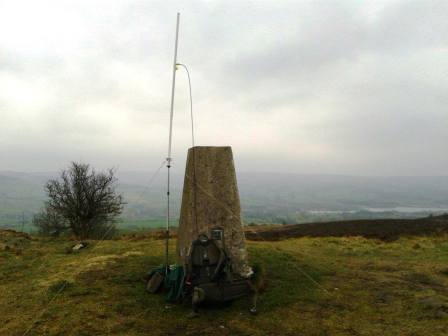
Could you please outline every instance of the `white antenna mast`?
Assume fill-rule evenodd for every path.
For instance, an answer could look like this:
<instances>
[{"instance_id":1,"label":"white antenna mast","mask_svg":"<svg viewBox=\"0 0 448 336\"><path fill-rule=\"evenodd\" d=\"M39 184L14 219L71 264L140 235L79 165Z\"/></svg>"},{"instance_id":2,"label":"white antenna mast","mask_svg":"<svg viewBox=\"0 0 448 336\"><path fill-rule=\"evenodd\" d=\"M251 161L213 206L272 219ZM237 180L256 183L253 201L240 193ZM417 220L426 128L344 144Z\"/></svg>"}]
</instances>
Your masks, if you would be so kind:
<instances>
[{"instance_id":1,"label":"white antenna mast","mask_svg":"<svg viewBox=\"0 0 448 336\"><path fill-rule=\"evenodd\" d=\"M176 28L175 42L174 57L173 66L172 85L171 94L170 117L169 136L168 149L168 153L166 161L167 165L167 201L166 224L166 236L165 257L166 273L168 273L169 264L169 249L170 227L170 172L172 157L171 159L172 143L173 114L174 108L174 99L175 89L176 71L177 57L178 41L179 27L180 17L180 13L177 13Z\"/></svg>"}]
</instances>

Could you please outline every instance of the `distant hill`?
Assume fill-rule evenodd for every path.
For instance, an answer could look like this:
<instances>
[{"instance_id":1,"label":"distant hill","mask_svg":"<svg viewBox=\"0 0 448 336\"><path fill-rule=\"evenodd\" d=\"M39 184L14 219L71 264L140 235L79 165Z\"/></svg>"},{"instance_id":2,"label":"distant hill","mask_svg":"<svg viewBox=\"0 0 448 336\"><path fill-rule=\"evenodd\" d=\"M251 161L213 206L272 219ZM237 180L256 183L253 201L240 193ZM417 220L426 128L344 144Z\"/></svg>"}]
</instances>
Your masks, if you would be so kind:
<instances>
[{"instance_id":1,"label":"distant hill","mask_svg":"<svg viewBox=\"0 0 448 336\"><path fill-rule=\"evenodd\" d=\"M245 213L247 217L257 217L261 213L270 218L275 214L282 214L293 218L287 218L286 222L292 222L304 212L312 211L316 218L321 216L323 220L332 219L341 219L338 215L345 212L345 217L364 218L367 209L371 218L380 218L385 215L391 218L394 212L399 212L404 216L418 217L411 214L420 215L426 212L436 212L440 209L448 209L448 176L432 177L368 177L324 175L269 174L263 173L245 173L239 175L239 185ZM307 220L303 217L302 222Z\"/></svg>"},{"instance_id":2,"label":"distant hill","mask_svg":"<svg viewBox=\"0 0 448 336\"><path fill-rule=\"evenodd\" d=\"M328 222L285 225L246 227L245 235L247 239L261 241L273 241L292 238L303 237L346 237L361 236L367 238L371 238L380 239L384 241L393 241L398 239L403 236L438 236L448 234L448 214L437 216L431 216L423 218L413 219L387 219L365 220L354 220L339 222Z\"/></svg>"},{"instance_id":3,"label":"distant hill","mask_svg":"<svg viewBox=\"0 0 448 336\"><path fill-rule=\"evenodd\" d=\"M238 181L244 218L247 222L266 223L296 223L331 220L369 218L413 218L425 216L431 213L438 214L448 210L448 176L430 177L367 177L324 175L304 175L281 173L259 173L239 172ZM38 173L0 172L0 226L15 226L20 225L23 212L27 221L41 207L45 198L43 187L46 181L58 173ZM118 172L119 183L118 190L123 193L127 203L122 219L130 225L140 225L144 219L162 219L165 214L165 172L161 172L151 186L147 188L150 177L150 173L134 172ZM175 173L172 179L172 190L173 210L174 218L179 213L183 176Z\"/></svg>"}]
</instances>

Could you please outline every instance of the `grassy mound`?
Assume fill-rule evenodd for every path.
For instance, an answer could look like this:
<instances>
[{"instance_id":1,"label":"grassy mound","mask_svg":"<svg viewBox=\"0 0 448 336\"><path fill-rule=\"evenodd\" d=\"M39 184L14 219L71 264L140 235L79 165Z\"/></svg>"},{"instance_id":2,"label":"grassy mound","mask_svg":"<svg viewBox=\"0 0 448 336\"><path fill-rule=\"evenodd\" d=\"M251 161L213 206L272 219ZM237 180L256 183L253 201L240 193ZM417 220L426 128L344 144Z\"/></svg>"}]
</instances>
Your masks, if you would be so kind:
<instances>
[{"instance_id":1,"label":"grassy mound","mask_svg":"<svg viewBox=\"0 0 448 336\"><path fill-rule=\"evenodd\" d=\"M262 266L266 272L266 290L259 299L258 316L248 314L249 300L243 299L221 309L201 310L201 318L189 319L189 306L167 304L162 295L151 295L145 292L145 284L141 279L148 270L163 262L163 240L151 238L141 239L134 238L105 241L97 245L92 240L87 248L75 253L66 254L66 247L73 243L63 239L33 238L19 256L3 249L0 253L0 335L21 335L32 325L29 335L380 335L446 335L448 331L448 271L448 237L401 238L391 243L357 237L347 238L302 238L273 242L248 242L250 261Z\"/></svg>"},{"instance_id":2,"label":"grassy mound","mask_svg":"<svg viewBox=\"0 0 448 336\"><path fill-rule=\"evenodd\" d=\"M30 235L21 232L17 232L13 230L0 230L0 251L7 251L17 254L15 255L20 255L23 249L27 247L30 243L32 239ZM1 263L1 258L0 261Z\"/></svg>"}]
</instances>

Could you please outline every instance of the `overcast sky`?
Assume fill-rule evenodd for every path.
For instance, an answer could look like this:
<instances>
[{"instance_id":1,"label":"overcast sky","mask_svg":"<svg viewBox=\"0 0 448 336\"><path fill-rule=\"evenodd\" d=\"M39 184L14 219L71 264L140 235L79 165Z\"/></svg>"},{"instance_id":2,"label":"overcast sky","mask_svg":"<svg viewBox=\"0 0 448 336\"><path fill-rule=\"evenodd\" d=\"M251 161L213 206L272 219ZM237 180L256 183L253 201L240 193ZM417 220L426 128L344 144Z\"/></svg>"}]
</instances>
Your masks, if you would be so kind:
<instances>
[{"instance_id":1,"label":"overcast sky","mask_svg":"<svg viewBox=\"0 0 448 336\"><path fill-rule=\"evenodd\" d=\"M59 170L73 160L88 162L99 168L114 166L124 171L135 170L153 171L166 156L169 116L169 105L176 11L181 11L179 61L188 65L192 78L197 145L231 145L239 171L280 171L310 174L385 175L448 175L448 1L227 1L172 1L82 1L0 0L0 170L38 171ZM181 172L184 168L185 153L190 144L188 84L184 70L178 70L177 75L174 134L174 166Z\"/></svg>"}]
</instances>

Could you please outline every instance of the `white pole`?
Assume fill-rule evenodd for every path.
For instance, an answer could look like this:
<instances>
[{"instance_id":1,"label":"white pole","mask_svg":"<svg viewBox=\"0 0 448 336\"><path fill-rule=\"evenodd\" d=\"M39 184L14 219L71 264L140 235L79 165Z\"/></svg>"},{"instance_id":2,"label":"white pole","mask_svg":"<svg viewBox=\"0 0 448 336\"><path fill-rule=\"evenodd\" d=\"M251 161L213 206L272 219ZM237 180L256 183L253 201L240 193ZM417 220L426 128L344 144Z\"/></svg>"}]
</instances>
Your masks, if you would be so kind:
<instances>
[{"instance_id":1,"label":"white pole","mask_svg":"<svg viewBox=\"0 0 448 336\"><path fill-rule=\"evenodd\" d=\"M175 42L174 57L173 65L172 84L171 96L170 115L169 139L168 150L168 155L167 159L169 164L171 160L171 156L172 136L173 116L174 104L175 86L176 74L177 54L178 44L179 22L180 22L180 13L177 13L176 32Z\"/></svg>"},{"instance_id":2,"label":"white pole","mask_svg":"<svg viewBox=\"0 0 448 336\"><path fill-rule=\"evenodd\" d=\"M167 164L167 202L166 225L166 237L165 256L166 274L168 273L169 265L169 255L170 221L170 171L172 158L171 157L172 135L173 120L174 102L175 87L176 71L177 58L178 40L180 13L177 13L176 30L175 44L174 55L173 67L172 84L171 97L170 114L169 137L168 149Z\"/></svg>"}]
</instances>

